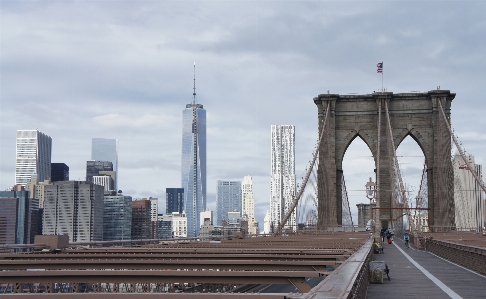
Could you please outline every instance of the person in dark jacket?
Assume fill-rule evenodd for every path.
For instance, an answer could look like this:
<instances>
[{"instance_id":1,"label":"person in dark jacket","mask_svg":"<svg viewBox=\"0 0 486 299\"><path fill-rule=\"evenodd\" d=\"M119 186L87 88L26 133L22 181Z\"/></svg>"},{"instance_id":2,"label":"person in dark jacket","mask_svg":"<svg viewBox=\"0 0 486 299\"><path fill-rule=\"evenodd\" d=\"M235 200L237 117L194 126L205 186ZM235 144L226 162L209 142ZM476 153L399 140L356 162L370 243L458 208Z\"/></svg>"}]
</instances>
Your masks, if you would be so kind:
<instances>
[{"instance_id":1,"label":"person in dark jacket","mask_svg":"<svg viewBox=\"0 0 486 299\"><path fill-rule=\"evenodd\" d=\"M389 244L391 244L389 240L390 240L392 236L390 230L387 230L386 233L386 237Z\"/></svg>"}]
</instances>

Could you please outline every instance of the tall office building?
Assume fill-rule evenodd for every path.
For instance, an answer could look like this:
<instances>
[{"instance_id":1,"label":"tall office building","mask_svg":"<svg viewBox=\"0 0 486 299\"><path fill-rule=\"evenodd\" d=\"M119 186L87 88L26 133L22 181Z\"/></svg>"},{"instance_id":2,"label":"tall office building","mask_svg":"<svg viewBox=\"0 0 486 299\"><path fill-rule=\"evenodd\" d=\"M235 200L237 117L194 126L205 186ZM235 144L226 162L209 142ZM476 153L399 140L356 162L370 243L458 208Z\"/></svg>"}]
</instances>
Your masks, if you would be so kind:
<instances>
[{"instance_id":1,"label":"tall office building","mask_svg":"<svg viewBox=\"0 0 486 299\"><path fill-rule=\"evenodd\" d=\"M101 171L106 173L102 174L103 175L108 175L106 172L113 172L113 163L109 161L87 161L86 172L86 181L90 182L94 182L93 177L95 176L99 176ZM110 177L112 176L111 174Z\"/></svg>"},{"instance_id":2,"label":"tall office building","mask_svg":"<svg viewBox=\"0 0 486 299\"><path fill-rule=\"evenodd\" d=\"M248 222L248 234L257 234L257 229L258 227L256 222L254 212L255 214L254 203L254 195L252 191L252 176L245 176L242 183L242 218Z\"/></svg>"},{"instance_id":3,"label":"tall office building","mask_svg":"<svg viewBox=\"0 0 486 299\"><path fill-rule=\"evenodd\" d=\"M51 137L37 130L18 130L16 137L16 160L15 185L27 186L33 174L38 176L39 181L50 180L51 174L51 161L52 141Z\"/></svg>"},{"instance_id":4,"label":"tall office building","mask_svg":"<svg viewBox=\"0 0 486 299\"><path fill-rule=\"evenodd\" d=\"M201 104L196 104L195 79L194 75L193 100L191 104L187 104L183 112L182 145L181 178L181 184L184 191L184 207L187 218L187 237L195 237L199 235L200 213L206 209L206 111Z\"/></svg>"},{"instance_id":5,"label":"tall office building","mask_svg":"<svg viewBox=\"0 0 486 299\"><path fill-rule=\"evenodd\" d=\"M158 239L165 239L172 238L172 215L165 215L159 214L157 224L158 222Z\"/></svg>"},{"instance_id":6,"label":"tall office building","mask_svg":"<svg viewBox=\"0 0 486 299\"><path fill-rule=\"evenodd\" d=\"M52 184L44 186L44 193L43 235L69 235L69 242L79 242L102 241L103 237L103 187L89 182L81 181L59 181Z\"/></svg>"},{"instance_id":7,"label":"tall office building","mask_svg":"<svg viewBox=\"0 0 486 299\"><path fill-rule=\"evenodd\" d=\"M132 216L132 197L119 194L115 196L104 196L103 223L103 241L122 240L131 240Z\"/></svg>"},{"instance_id":8,"label":"tall office building","mask_svg":"<svg viewBox=\"0 0 486 299\"><path fill-rule=\"evenodd\" d=\"M151 203L151 238L153 239L157 239L158 237L158 198L154 198L150 197L149 199Z\"/></svg>"},{"instance_id":9,"label":"tall office building","mask_svg":"<svg viewBox=\"0 0 486 299\"><path fill-rule=\"evenodd\" d=\"M456 228L458 230L469 230L473 229L480 231L484 224L484 216L483 212L484 206L484 201L483 192L479 184L476 182L467 165L460 155L455 155L453 159L454 181L455 220ZM482 165L475 164L474 156L468 156L467 158L470 165L472 165L478 176L482 179Z\"/></svg>"},{"instance_id":10,"label":"tall office building","mask_svg":"<svg viewBox=\"0 0 486 299\"><path fill-rule=\"evenodd\" d=\"M49 179L53 182L58 181L69 181L69 167L64 163L51 163L51 179Z\"/></svg>"},{"instance_id":11,"label":"tall office building","mask_svg":"<svg viewBox=\"0 0 486 299\"><path fill-rule=\"evenodd\" d=\"M172 214L173 212L177 212L181 214L184 210L184 188L166 188L166 214Z\"/></svg>"},{"instance_id":12,"label":"tall office building","mask_svg":"<svg viewBox=\"0 0 486 299\"><path fill-rule=\"evenodd\" d=\"M49 180L45 180L44 182L39 182L36 175L34 175L29 182L25 187L25 189L30 192L29 193L31 198L34 198L39 200L39 208L43 210L44 200L44 194L45 186L53 183Z\"/></svg>"},{"instance_id":13,"label":"tall office building","mask_svg":"<svg viewBox=\"0 0 486 299\"><path fill-rule=\"evenodd\" d=\"M132 239L136 240L147 239L151 239L152 226L151 225L151 201L146 199L132 201L132 229L131 231L132 235Z\"/></svg>"},{"instance_id":14,"label":"tall office building","mask_svg":"<svg viewBox=\"0 0 486 299\"><path fill-rule=\"evenodd\" d=\"M292 125L271 125L271 188L270 209L271 221L275 229L283 219L287 211L291 206L296 187L295 170L295 127ZM285 227L289 228L296 229L296 215L294 210Z\"/></svg>"},{"instance_id":15,"label":"tall office building","mask_svg":"<svg viewBox=\"0 0 486 299\"><path fill-rule=\"evenodd\" d=\"M11 191L0 191L0 244L26 244L33 243L33 235L39 232L39 200L30 198L30 192L20 185L15 185Z\"/></svg>"},{"instance_id":16,"label":"tall office building","mask_svg":"<svg viewBox=\"0 0 486 299\"><path fill-rule=\"evenodd\" d=\"M111 162L113 167L111 170L116 172L115 173L114 181L115 185L115 190L118 190L118 185L117 181L118 175L118 140L116 139L96 138L92 138L92 147L91 160L100 161L107 161Z\"/></svg>"},{"instance_id":17,"label":"tall office building","mask_svg":"<svg viewBox=\"0 0 486 299\"><path fill-rule=\"evenodd\" d=\"M236 211L241 213L242 207L242 200L241 181L224 181L218 180L217 183L216 208L216 225L222 225L222 221L228 217L228 213Z\"/></svg>"}]
</instances>

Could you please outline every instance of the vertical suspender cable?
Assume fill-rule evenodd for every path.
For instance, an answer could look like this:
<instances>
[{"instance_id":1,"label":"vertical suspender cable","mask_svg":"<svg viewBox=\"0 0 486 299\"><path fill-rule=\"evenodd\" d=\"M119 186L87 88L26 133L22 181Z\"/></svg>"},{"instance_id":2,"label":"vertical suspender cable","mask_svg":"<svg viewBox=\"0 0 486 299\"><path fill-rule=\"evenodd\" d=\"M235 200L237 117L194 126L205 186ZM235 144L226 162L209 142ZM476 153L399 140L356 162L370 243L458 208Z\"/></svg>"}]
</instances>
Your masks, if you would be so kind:
<instances>
[{"instance_id":1,"label":"vertical suspender cable","mask_svg":"<svg viewBox=\"0 0 486 299\"><path fill-rule=\"evenodd\" d=\"M404 206L408 208L408 201L404 188L400 170L398 163L398 160L396 156L395 146L394 142L393 137L390 120L389 113L388 105L388 101L386 99L385 104L386 114L390 139L391 145L390 143L389 150L391 151L392 155L392 160L393 166L396 170L399 182L399 186L402 197L404 202ZM407 210L407 215L410 220L410 210Z\"/></svg>"}]
</instances>

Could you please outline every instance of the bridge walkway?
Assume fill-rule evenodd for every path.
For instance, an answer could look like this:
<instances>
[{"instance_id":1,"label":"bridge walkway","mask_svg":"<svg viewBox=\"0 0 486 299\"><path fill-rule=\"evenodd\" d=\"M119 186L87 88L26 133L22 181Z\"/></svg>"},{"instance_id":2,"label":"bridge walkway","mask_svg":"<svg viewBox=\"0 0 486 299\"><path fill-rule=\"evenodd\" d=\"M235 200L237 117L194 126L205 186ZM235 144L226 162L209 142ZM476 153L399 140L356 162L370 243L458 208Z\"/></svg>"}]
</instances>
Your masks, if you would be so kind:
<instances>
[{"instance_id":1,"label":"bridge walkway","mask_svg":"<svg viewBox=\"0 0 486 299\"><path fill-rule=\"evenodd\" d=\"M367 294L367 299L400 298L413 298L417 299L424 298L486 298L486 277L449 262L436 256L429 252L412 248L406 248L403 240L396 238L393 244L384 244L384 254L374 254L374 260L381 260L385 261L390 269L390 282L386 278L383 284L370 284Z\"/></svg>"}]
</instances>

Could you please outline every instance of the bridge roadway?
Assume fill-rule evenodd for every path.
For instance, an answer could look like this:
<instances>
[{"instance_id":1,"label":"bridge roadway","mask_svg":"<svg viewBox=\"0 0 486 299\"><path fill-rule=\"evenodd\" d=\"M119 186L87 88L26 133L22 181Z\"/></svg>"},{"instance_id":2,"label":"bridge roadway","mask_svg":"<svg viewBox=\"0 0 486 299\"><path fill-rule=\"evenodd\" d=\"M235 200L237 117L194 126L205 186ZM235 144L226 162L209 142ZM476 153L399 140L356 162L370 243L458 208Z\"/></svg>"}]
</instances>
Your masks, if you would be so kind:
<instances>
[{"instance_id":1,"label":"bridge roadway","mask_svg":"<svg viewBox=\"0 0 486 299\"><path fill-rule=\"evenodd\" d=\"M486 298L486 248L461 245L449 241L437 241L430 237L426 243L427 249L446 256L458 257L459 262L479 265L480 275L452 264L435 256L428 251L405 248L403 242L398 239L393 245L385 244L384 254L371 254L372 241L368 233L341 233L307 234L235 240L219 243L198 242L179 244L175 243L139 248L103 248L69 249L48 253L0 254L0 292L15 292L16 299L42 295L35 292L52 292L41 296L92 298L150 298L164 296L211 298L223 297L240 298L254 296L272 298L419 298ZM382 284L368 284L368 264L372 259L385 261L389 265L391 280ZM244 294L226 293L241 284L261 284L257 294ZM457 238L470 243L473 237L462 234Z\"/></svg>"},{"instance_id":2,"label":"bridge roadway","mask_svg":"<svg viewBox=\"0 0 486 299\"><path fill-rule=\"evenodd\" d=\"M393 244L384 244L384 254L374 254L374 260L380 260L385 261L390 269L390 281L385 279L384 284L370 284L367 293L367 298L371 299L396 298L486 298L486 276L477 273L443 259L427 251L422 250L418 250L412 246L410 248L406 248L403 240L396 238Z\"/></svg>"}]
</instances>

